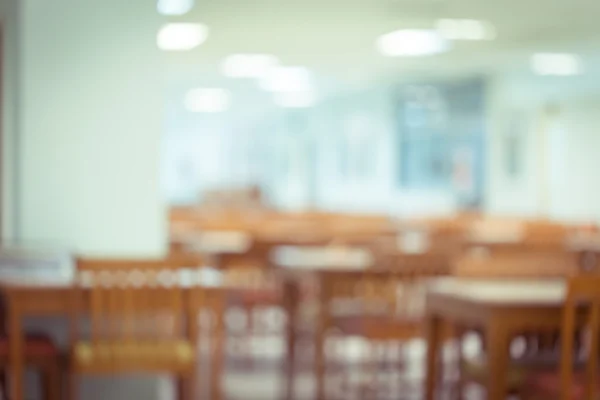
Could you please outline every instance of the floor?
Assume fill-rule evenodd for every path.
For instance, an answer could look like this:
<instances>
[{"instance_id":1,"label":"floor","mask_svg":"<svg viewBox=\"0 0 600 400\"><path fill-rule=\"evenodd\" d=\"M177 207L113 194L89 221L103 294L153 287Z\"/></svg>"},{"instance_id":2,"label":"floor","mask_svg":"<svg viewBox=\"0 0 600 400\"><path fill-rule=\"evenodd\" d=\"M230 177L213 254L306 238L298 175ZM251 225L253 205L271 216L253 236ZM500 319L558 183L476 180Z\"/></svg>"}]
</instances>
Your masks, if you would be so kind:
<instances>
[{"instance_id":1,"label":"floor","mask_svg":"<svg viewBox=\"0 0 600 400\"><path fill-rule=\"evenodd\" d=\"M421 340L410 341L401 350L399 346L383 346L373 350L362 338L354 337L327 343L326 350L331 372L328 379L328 400L361 400L365 399L380 400L422 400L422 389L424 374L425 343ZM226 372L223 383L225 400L278 400L283 398L283 381L284 342L282 336L269 338L254 338L250 346L244 346L232 340L227 350ZM302 359L298 361L298 372L295 379L295 398L299 400L313 400L315 391L315 381L311 363L311 346L303 346L301 353ZM445 379L443 398L449 400L453 398L452 394L456 348L450 345L445 348L444 355L447 375ZM370 375L361 368L356 366L374 355L380 361L376 378L377 392L367 390ZM466 392L466 400L474 400L483 399L481 388L469 387ZM479 344L476 338L466 340L465 350L467 354L476 352ZM346 382L340 377L341 365L355 365L351 373L343 373L348 377ZM398 365L400 351L404 354L405 363ZM343 391L343 387L354 389ZM168 390L164 387L166 399ZM362 391L356 389L362 387Z\"/></svg>"},{"instance_id":2,"label":"floor","mask_svg":"<svg viewBox=\"0 0 600 400\"><path fill-rule=\"evenodd\" d=\"M326 346L327 357L333 367L329 382L330 394L327 400L378 400L382 399L405 400L421 400L424 373L423 366L426 347L423 341L415 340L405 344L402 350L397 345L373 349L361 338L352 337L342 340L332 340ZM283 373L285 342L282 334L254 337L249 346L247 341L243 344L235 340L232 334L228 341L225 371L222 385L225 396L223 400L281 400L283 393ZM95 377L82 380L80 394L87 400L127 400L134 399L155 400L174 400L172 381L169 377L142 377L138 376L112 377ZM353 396L341 390L343 383L335 373L335 365L356 364L375 354L379 360L397 360L400 350L404 355L405 362L402 366L391 365L387 372L382 366L377 375L377 387L388 388L387 393L381 392L375 398L371 392ZM308 346L301 346L295 382L295 400L314 400L315 382L311 361L313 350ZM67 336L65 322L37 319L26 326L32 330L41 329L52 334L59 344L65 345ZM446 346L444 358L448 374L444 399L451 400L451 384L456 349L451 346ZM477 354L481 348L477 338L467 338L464 349L466 355ZM208 379L209 372L205 365L201 370L199 400L210 400L205 391L208 386L201 381ZM366 381L366 374L355 371L349 375L349 383L353 388L362 381ZM39 398L33 376L29 376L27 386L28 399ZM466 400L483 399L481 391L477 388L468 388ZM206 345L203 354L208 350Z\"/></svg>"}]
</instances>

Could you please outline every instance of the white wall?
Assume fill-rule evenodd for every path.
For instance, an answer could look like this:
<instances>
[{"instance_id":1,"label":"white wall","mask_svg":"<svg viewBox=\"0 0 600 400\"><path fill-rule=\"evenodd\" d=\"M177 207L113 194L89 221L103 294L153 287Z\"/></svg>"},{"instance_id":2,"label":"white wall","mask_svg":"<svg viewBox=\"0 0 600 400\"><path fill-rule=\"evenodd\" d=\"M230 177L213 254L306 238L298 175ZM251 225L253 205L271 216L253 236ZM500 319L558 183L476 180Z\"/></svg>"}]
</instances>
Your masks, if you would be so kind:
<instances>
[{"instance_id":1,"label":"white wall","mask_svg":"<svg viewBox=\"0 0 600 400\"><path fill-rule=\"evenodd\" d=\"M539 172L536 145L537 112L542 103L537 101L525 101L519 91L519 85L501 78L490 80L488 88L487 111L488 136L487 147L487 165L485 203L485 211L495 214L524 215L534 215L538 212L537 181ZM516 134L520 136L520 154L525 155L520 161L521 173L514 177L509 176L505 168L505 143L503 139L509 129L515 129L514 125L518 125Z\"/></svg>"},{"instance_id":2,"label":"white wall","mask_svg":"<svg viewBox=\"0 0 600 400\"><path fill-rule=\"evenodd\" d=\"M22 4L22 42L20 154L19 229L22 241L58 244L81 253L126 254L157 254L164 250L166 230L165 212L159 186L159 150L163 104L161 55L155 45L155 35L161 21L155 10L155 2L144 0L24 0Z\"/></svg>"},{"instance_id":3,"label":"white wall","mask_svg":"<svg viewBox=\"0 0 600 400\"><path fill-rule=\"evenodd\" d=\"M568 103L563 106L559 117L561 123L555 133L557 144L557 158L551 161L558 164L561 168L555 168L552 177L555 182L551 187L550 194L550 209L553 215L562 219L586 222L594 221L600 223L600 180L598 176L600 169L600 158L598 154L600 147L600 93L592 97L585 97Z\"/></svg>"},{"instance_id":4,"label":"white wall","mask_svg":"<svg viewBox=\"0 0 600 400\"><path fill-rule=\"evenodd\" d=\"M600 159L597 154L600 143L600 82L592 76L557 78L536 78L532 76L505 76L493 78L488 95L488 126L489 130L486 202L485 210L494 214L504 214L547 217L570 221L600 221L600 182L594 176L600 169ZM516 180L508 176L503 159L505 148L503 137L515 115L526 115L526 121L523 125L523 138L521 152L523 156L523 168Z\"/></svg>"}]
</instances>

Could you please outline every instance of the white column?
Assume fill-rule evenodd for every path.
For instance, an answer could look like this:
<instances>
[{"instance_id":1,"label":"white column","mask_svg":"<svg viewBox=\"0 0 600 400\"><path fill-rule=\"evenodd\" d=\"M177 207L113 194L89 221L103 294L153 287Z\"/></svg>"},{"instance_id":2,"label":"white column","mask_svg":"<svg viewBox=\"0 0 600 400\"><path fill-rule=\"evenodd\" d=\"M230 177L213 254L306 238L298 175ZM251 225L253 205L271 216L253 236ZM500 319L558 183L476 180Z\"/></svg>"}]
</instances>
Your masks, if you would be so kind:
<instances>
[{"instance_id":1,"label":"white column","mask_svg":"<svg viewBox=\"0 0 600 400\"><path fill-rule=\"evenodd\" d=\"M163 107L161 54L155 44L155 36L161 20L155 9L155 1L141 0L23 0L21 35L20 164L18 220L20 236L24 242L56 243L81 253L111 255L149 255L161 253L165 246L166 216L159 184L159 149Z\"/></svg>"},{"instance_id":2,"label":"white column","mask_svg":"<svg viewBox=\"0 0 600 400\"><path fill-rule=\"evenodd\" d=\"M16 172L15 163L17 158L15 153L16 145L16 134L18 127L18 106L19 43L19 13L18 0L0 0L0 36L2 53L0 57L2 78L2 91L0 101L1 110L0 114L2 142L1 161L2 178L1 201L2 207L1 212L2 238L10 242L15 236L16 179Z\"/></svg>"}]
</instances>

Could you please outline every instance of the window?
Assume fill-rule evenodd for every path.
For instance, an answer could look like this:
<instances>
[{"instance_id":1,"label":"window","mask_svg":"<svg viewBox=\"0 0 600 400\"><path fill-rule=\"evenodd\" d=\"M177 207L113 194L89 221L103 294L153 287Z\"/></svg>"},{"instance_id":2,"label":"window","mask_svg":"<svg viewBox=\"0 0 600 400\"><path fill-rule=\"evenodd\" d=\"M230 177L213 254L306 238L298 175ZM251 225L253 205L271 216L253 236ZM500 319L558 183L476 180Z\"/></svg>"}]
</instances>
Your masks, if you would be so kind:
<instances>
[{"instance_id":1,"label":"window","mask_svg":"<svg viewBox=\"0 0 600 400\"><path fill-rule=\"evenodd\" d=\"M401 187L410 189L441 190L450 191L456 195L460 203L472 205L481 202L483 171L484 129L484 84L478 80L452 85L411 85L400 88L398 107L399 145L399 182Z\"/></svg>"}]
</instances>

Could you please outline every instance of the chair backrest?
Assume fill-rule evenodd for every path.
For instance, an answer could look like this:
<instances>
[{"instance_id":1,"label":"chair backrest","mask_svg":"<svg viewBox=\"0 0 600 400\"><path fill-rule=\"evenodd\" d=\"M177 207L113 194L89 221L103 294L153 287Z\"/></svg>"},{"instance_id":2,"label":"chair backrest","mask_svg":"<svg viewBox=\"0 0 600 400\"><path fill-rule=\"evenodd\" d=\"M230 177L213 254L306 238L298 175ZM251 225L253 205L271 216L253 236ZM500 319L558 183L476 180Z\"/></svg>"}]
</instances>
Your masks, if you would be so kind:
<instances>
[{"instance_id":1,"label":"chair backrest","mask_svg":"<svg viewBox=\"0 0 600 400\"><path fill-rule=\"evenodd\" d=\"M423 284L425 279L432 276L425 272L419 273L413 270L409 273L399 270L366 270L362 271L325 271L320 273L320 306L326 327L331 314L338 312L346 312L341 309L347 306L349 312L372 313L383 314L397 320L402 320L418 322L424 310L425 293Z\"/></svg>"},{"instance_id":2,"label":"chair backrest","mask_svg":"<svg viewBox=\"0 0 600 400\"><path fill-rule=\"evenodd\" d=\"M90 339L92 343L105 342L131 342L157 340L182 340L186 338L197 338L197 334L188 330L197 330L197 324L191 323L186 326L185 321L196 321L197 310L201 302L201 294L190 275L191 282L187 282L188 290L184 291L180 264L172 260L79 259L77 264L76 281L73 289L71 338L74 341L79 339L81 317L85 315L90 319Z\"/></svg>"},{"instance_id":3,"label":"chair backrest","mask_svg":"<svg viewBox=\"0 0 600 400\"><path fill-rule=\"evenodd\" d=\"M582 322L589 341L586 347L587 359L586 363L584 395L581 399L590 400L597 398L598 357L600 334L600 276L588 276L574 277L569 281L565 304L563 310L561 354L561 365L560 369L561 379L561 400L569 400L573 398L572 393L575 339L576 332L581 332ZM582 310L586 310L584 315L580 315Z\"/></svg>"},{"instance_id":4,"label":"chair backrest","mask_svg":"<svg viewBox=\"0 0 600 400\"><path fill-rule=\"evenodd\" d=\"M244 289L257 289L272 288L276 286L275 276L272 272L271 264L269 260L269 255L270 247L254 244L246 251L239 253L220 254L216 259L216 267L223 272L224 282L226 285Z\"/></svg>"},{"instance_id":5,"label":"chair backrest","mask_svg":"<svg viewBox=\"0 0 600 400\"><path fill-rule=\"evenodd\" d=\"M423 278L450 275L450 257L444 253L432 252L426 252L428 253L410 254L398 253L391 256L390 270L400 273L407 279L411 277L416 278Z\"/></svg>"}]
</instances>

